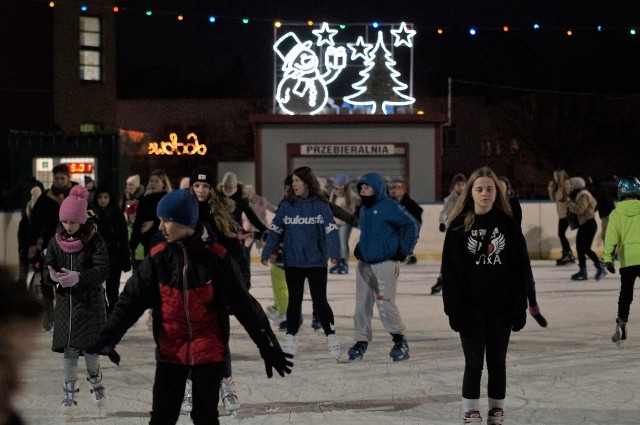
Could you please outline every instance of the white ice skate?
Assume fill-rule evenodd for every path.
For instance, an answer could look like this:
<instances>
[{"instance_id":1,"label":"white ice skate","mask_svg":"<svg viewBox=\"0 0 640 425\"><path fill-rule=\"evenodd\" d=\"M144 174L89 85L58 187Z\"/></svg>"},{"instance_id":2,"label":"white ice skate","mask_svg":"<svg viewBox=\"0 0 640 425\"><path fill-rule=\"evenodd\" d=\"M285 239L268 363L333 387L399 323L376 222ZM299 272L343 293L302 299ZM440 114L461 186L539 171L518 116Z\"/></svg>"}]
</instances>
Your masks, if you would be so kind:
<instances>
[{"instance_id":1,"label":"white ice skate","mask_svg":"<svg viewBox=\"0 0 640 425\"><path fill-rule=\"evenodd\" d=\"M331 357L337 360L340 358L341 354L341 350L340 345L335 334L331 334L327 336L327 340L328 350Z\"/></svg>"},{"instance_id":2,"label":"white ice skate","mask_svg":"<svg viewBox=\"0 0 640 425\"><path fill-rule=\"evenodd\" d=\"M62 400L61 405L62 407L69 408L77 405L77 401L75 401L75 394L79 392L79 389L76 389L75 386L76 381L75 380L71 381L65 381L63 388L65 394L65 398Z\"/></svg>"},{"instance_id":3,"label":"white ice skate","mask_svg":"<svg viewBox=\"0 0 640 425\"><path fill-rule=\"evenodd\" d=\"M105 401L106 395L105 388L102 382L102 372L97 372L99 373L93 376L89 376L87 379L90 385L90 392L93 396L97 404L101 405Z\"/></svg>"},{"instance_id":4,"label":"white ice skate","mask_svg":"<svg viewBox=\"0 0 640 425\"><path fill-rule=\"evenodd\" d=\"M187 379L186 381L186 385L184 397L182 405L182 409L186 412L191 412L192 410L192 383L191 379Z\"/></svg>"},{"instance_id":5,"label":"white ice skate","mask_svg":"<svg viewBox=\"0 0 640 425\"><path fill-rule=\"evenodd\" d=\"M627 323L619 318L616 318L616 329L614 334L611 339L613 343L615 343L620 348L627 339L626 326Z\"/></svg>"},{"instance_id":6,"label":"white ice skate","mask_svg":"<svg viewBox=\"0 0 640 425\"><path fill-rule=\"evenodd\" d=\"M282 352L290 354L294 357L297 351L298 341L298 336L286 333L284 342L282 345Z\"/></svg>"},{"instance_id":7,"label":"white ice skate","mask_svg":"<svg viewBox=\"0 0 640 425\"><path fill-rule=\"evenodd\" d=\"M241 407L235 392L235 385L232 377L222 378L220 389L220 398L222 399L225 410L232 416L237 416L237 410Z\"/></svg>"}]
</instances>

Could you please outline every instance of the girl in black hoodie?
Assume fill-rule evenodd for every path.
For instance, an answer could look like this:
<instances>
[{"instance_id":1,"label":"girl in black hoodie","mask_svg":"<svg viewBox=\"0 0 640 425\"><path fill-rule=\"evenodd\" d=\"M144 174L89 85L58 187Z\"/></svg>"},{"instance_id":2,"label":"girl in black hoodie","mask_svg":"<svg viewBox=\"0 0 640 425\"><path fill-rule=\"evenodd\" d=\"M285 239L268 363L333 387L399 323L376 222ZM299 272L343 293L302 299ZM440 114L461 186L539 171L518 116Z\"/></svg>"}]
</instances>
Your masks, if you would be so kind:
<instances>
[{"instance_id":1,"label":"girl in black hoodie","mask_svg":"<svg viewBox=\"0 0 640 425\"><path fill-rule=\"evenodd\" d=\"M499 187L495 173L487 167L482 167L471 175L464 190L449 216L443 251L442 268L444 309L453 330L460 333L465 360L462 394L464 413L464 423L482 422L479 409L480 384L485 354L489 376L488 384L489 410L487 424L502 424L504 419L504 401L506 393L506 356L511 331L519 331L524 327L526 320L526 289L527 265L521 229L515 221L505 195Z\"/></svg>"}]
</instances>

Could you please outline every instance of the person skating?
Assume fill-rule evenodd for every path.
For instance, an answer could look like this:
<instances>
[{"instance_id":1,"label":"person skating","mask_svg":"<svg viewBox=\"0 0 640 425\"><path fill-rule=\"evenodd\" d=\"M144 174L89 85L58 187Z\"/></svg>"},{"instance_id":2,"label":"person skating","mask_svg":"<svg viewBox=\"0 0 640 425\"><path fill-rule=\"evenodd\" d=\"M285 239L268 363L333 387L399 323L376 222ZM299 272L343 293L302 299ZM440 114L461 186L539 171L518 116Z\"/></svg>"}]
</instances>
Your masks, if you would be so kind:
<instances>
[{"instance_id":1,"label":"person skating","mask_svg":"<svg viewBox=\"0 0 640 425\"><path fill-rule=\"evenodd\" d=\"M569 227L569 223L567 217L567 205L572 189L571 180L567 172L563 169L556 169L553 173L553 178L548 185L548 192L550 200L555 202L558 219L557 235L561 243L562 251L561 257L556 262L556 266L561 266L575 263L575 259L572 252L570 244L566 236L566 232Z\"/></svg>"},{"instance_id":2,"label":"person skating","mask_svg":"<svg viewBox=\"0 0 640 425\"><path fill-rule=\"evenodd\" d=\"M527 305L526 294L527 265L522 231L513 218L507 199L498 186L497 177L493 171L486 166L472 172L465 189L449 217L444 244L442 265L444 310L449 319L451 329L459 333L465 360L462 390L463 423L482 423L480 408L481 378L486 355L488 375L488 424L502 424L505 418L504 405L506 393L506 359L511 331L519 331L525 326Z\"/></svg>"},{"instance_id":3,"label":"person skating","mask_svg":"<svg viewBox=\"0 0 640 425\"><path fill-rule=\"evenodd\" d=\"M422 218L423 208L409 196L407 189L407 183L402 180L397 180L392 183L390 189L390 197L398 201L416 220L422 227ZM417 258L412 251L407 257L405 261L408 264L417 264Z\"/></svg>"},{"instance_id":4,"label":"person skating","mask_svg":"<svg viewBox=\"0 0 640 425\"><path fill-rule=\"evenodd\" d=\"M149 254L127 282L118 302L100 336L87 351L96 352L119 341L147 309L152 308L154 338L156 342L156 368L150 425L174 424L178 421L188 373L192 372L193 408L190 415L195 425L219 424L217 407L220 394L218 390L223 375L224 349L229 337L229 307L257 346L264 361L267 375L271 379L274 369L282 376L291 372L291 356L282 352L260 305L248 292L239 269L226 249L212 240L206 224L198 223L198 202L187 190L175 190L163 197L157 205L157 215L160 219L160 230L166 240L153 246Z\"/></svg>"},{"instance_id":5,"label":"person skating","mask_svg":"<svg viewBox=\"0 0 640 425\"><path fill-rule=\"evenodd\" d=\"M611 274L616 273L613 258L614 250L617 251L620 268L619 267L621 286L618 301L618 309L615 332L611 341L620 345L627 340L627 325L631 302L633 297L635 279L640 276L640 181L633 176L620 179L618 186L619 196L621 200L610 214L605 240L604 259L606 267Z\"/></svg>"},{"instance_id":6,"label":"person skating","mask_svg":"<svg viewBox=\"0 0 640 425\"><path fill-rule=\"evenodd\" d=\"M377 173L367 173L358 181L357 186L362 202L359 215L361 231L359 241L355 249L355 255L358 261L356 272L356 299L354 317L354 345L348 351L350 361L361 360L373 338L371 322L374 303L377 304L380 318L387 332L392 336L393 344L390 353L391 361L401 361L410 358L408 342L404 334L405 327L396 303L397 281L401 263L412 253L419 236L420 224L398 201L388 197L383 177Z\"/></svg>"}]
</instances>

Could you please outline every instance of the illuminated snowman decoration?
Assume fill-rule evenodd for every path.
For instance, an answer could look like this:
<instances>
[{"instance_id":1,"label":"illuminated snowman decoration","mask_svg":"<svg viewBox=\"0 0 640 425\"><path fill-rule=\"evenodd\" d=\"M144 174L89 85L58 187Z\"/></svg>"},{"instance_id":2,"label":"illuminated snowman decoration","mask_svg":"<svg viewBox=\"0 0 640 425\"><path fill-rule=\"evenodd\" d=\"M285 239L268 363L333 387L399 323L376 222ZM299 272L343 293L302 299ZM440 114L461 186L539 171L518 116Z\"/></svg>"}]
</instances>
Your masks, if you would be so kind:
<instances>
[{"instance_id":1,"label":"illuminated snowman decoration","mask_svg":"<svg viewBox=\"0 0 640 425\"><path fill-rule=\"evenodd\" d=\"M321 73L319 58L312 46L312 41L301 42L293 32L289 32L277 40L273 48L283 62L282 68L283 76L277 88L276 99L281 109L288 114L316 114L322 110L329 99L327 85L334 81L346 66L347 55L345 47L335 47L332 38L338 30L330 30L327 23L323 23L322 29L312 31L318 38L317 45L328 44L324 57L325 71Z\"/></svg>"}]
</instances>

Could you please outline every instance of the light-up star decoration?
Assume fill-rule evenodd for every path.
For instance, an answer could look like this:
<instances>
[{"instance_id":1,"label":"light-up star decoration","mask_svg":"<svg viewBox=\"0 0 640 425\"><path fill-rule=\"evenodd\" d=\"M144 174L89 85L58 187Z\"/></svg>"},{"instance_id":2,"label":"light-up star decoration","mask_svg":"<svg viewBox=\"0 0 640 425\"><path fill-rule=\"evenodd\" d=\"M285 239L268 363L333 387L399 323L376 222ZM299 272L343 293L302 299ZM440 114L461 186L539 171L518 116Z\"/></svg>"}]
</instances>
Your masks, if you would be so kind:
<instances>
[{"instance_id":1,"label":"light-up star decoration","mask_svg":"<svg viewBox=\"0 0 640 425\"><path fill-rule=\"evenodd\" d=\"M317 29L312 31L313 34L318 37L316 44L317 46L321 46L325 44L332 46L336 45L332 38L338 33L338 30L332 29L329 28L329 24L326 22L322 22L321 29Z\"/></svg>"},{"instance_id":2,"label":"light-up star decoration","mask_svg":"<svg viewBox=\"0 0 640 425\"><path fill-rule=\"evenodd\" d=\"M416 31L411 29L407 29L406 22L402 22L399 29L393 29L389 31L393 34L395 39L394 44L395 47L399 47L404 44L408 47L412 47L413 45L412 39L415 35Z\"/></svg>"},{"instance_id":3,"label":"light-up star decoration","mask_svg":"<svg viewBox=\"0 0 640 425\"><path fill-rule=\"evenodd\" d=\"M364 42L364 38L361 36L359 36L355 44L353 43L348 43L347 46L352 52L350 58L353 62L354 61L361 57L364 61L368 59L368 52L373 48L373 44L367 43Z\"/></svg>"}]
</instances>

